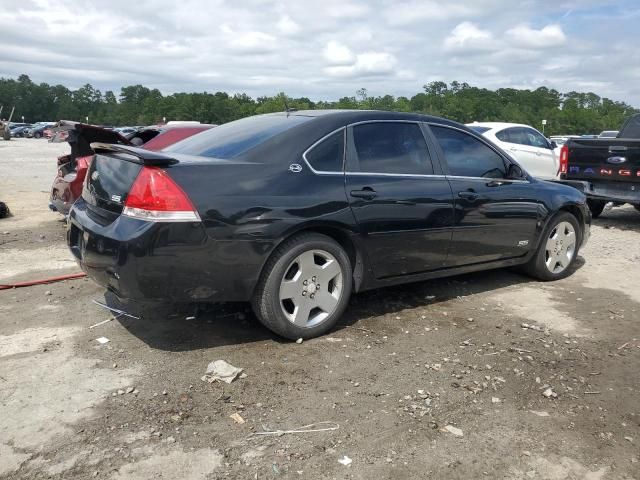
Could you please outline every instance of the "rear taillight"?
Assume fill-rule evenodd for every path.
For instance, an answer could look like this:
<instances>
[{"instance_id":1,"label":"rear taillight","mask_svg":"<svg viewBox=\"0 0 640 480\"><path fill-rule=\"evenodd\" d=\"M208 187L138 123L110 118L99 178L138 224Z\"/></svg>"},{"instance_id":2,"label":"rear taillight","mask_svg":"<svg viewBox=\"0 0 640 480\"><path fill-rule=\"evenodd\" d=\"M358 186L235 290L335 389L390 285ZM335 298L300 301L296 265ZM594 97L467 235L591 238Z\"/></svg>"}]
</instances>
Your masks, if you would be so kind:
<instances>
[{"instance_id":1,"label":"rear taillight","mask_svg":"<svg viewBox=\"0 0 640 480\"><path fill-rule=\"evenodd\" d=\"M162 168L145 166L141 170L133 184L126 200L123 215L140 219L159 222L200 222L200 217L186 194L169 176Z\"/></svg>"},{"instance_id":2,"label":"rear taillight","mask_svg":"<svg viewBox=\"0 0 640 480\"><path fill-rule=\"evenodd\" d=\"M559 173L562 174L566 174L568 171L568 164L569 154L568 147L565 143L565 145L563 145L560 152L559 167Z\"/></svg>"}]
</instances>

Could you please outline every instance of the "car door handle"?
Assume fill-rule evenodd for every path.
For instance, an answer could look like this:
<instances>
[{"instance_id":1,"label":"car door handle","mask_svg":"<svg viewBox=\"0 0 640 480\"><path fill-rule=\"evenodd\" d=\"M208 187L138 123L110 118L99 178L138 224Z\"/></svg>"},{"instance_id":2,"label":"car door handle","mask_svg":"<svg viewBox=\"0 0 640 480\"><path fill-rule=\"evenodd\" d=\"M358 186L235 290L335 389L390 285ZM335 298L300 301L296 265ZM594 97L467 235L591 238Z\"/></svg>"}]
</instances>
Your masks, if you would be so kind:
<instances>
[{"instance_id":1,"label":"car door handle","mask_svg":"<svg viewBox=\"0 0 640 480\"><path fill-rule=\"evenodd\" d=\"M374 199L377 195L377 193L370 187L364 187L363 189L359 190L352 190L350 193L351 196L357 198L361 198L366 200L370 200Z\"/></svg>"},{"instance_id":2,"label":"car door handle","mask_svg":"<svg viewBox=\"0 0 640 480\"><path fill-rule=\"evenodd\" d=\"M458 193L458 197L465 199L473 201L478 199L481 196L477 193L472 191L462 191Z\"/></svg>"}]
</instances>

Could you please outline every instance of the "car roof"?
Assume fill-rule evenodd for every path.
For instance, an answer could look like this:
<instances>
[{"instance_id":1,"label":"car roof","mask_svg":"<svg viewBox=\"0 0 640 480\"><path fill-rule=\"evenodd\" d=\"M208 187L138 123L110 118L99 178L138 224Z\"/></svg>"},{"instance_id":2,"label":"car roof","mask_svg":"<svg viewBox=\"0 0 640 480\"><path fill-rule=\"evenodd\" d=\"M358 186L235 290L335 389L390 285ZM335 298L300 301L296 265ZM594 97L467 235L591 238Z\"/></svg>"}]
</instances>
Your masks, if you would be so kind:
<instances>
[{"instance_id":1,"label":"car roof","mask_svg":"<svg viewBox=\"0 0 640 480\"><path fill-rule=\"evenodd\" d=\"M524 124L501 122L475 122L466 124L466 126L471 127L486 127L492 130L499 130L512 127L518 127L535 128L528 125Z\"/></svg>"}]
</instances>

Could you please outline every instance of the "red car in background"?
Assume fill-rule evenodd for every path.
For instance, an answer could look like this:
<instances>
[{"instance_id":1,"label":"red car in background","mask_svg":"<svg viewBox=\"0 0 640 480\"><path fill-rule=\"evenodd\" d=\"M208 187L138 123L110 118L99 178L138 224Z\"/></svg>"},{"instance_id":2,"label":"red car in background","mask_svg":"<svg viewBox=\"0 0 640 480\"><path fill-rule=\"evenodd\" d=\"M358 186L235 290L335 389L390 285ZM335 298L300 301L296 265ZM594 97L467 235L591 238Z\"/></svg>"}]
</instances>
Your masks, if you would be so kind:
<instances>
[{"instance_id":1,"label":"red car in background","mask_svg":"<svg viewBox=\"0 0 640 480\"><path fill-rule=\"evenodd\" d=\"M49 208L66 216L75 200L82 194L83 185L87 170L95 154L91 147L93 142L127 145L155 151L160 150L179 141L211 128L216 125L186 123L181 124L146 127L129 136L124 136L114 130L92 125L68 121L61 121L52 129L50 142L57 143L66 141L71 146L71 153L57 158L58 171L53 183L50 198Z\"/></svg>"}]
</instances>

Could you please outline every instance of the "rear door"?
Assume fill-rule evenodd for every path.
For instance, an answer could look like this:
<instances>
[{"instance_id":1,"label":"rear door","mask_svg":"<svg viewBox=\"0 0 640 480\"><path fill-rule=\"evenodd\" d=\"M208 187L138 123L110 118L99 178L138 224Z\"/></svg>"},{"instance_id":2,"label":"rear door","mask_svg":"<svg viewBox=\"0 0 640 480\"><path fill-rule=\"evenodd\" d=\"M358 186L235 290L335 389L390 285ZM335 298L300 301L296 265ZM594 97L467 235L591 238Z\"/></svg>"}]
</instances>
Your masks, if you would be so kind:
<instances>
[{"instance_id":1,"label":"rear door","mask_svg":"<svg viewBox=\"0 0 640 480\"><path fill-rule=\"evenodd\" d=\"M458 266L523 256L532 248L539 209L535 186L525 179L517 180L507 178L508 161L488 143L465 131L451 126L432 124L430 129L440 149L439 153L447 170L447 176L454 194L455 210L452 241L447 261L447 266Z\"/></svg>"},{"instance_id":2,"label":"rear door","mask_svg":"<svg viewBox=\"0 0 640 480\"><path fill-rule=\"evenodd\" d=\"M348 128L347 147L346 190L352 210L363 236L364 244L376 278L383 278L422 272L440 268L445 265L451 235L453 204L451 189L426 142L422 125L417 122L393 121L374 121L355 124Z\"/></svg>"}]
</instances>

